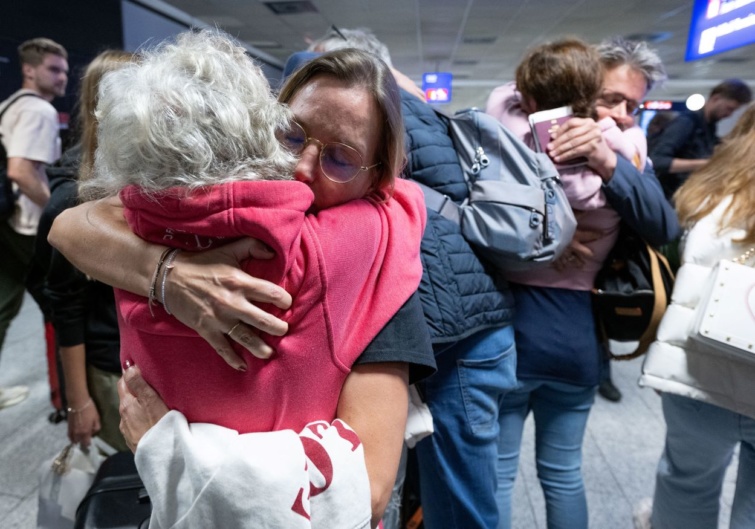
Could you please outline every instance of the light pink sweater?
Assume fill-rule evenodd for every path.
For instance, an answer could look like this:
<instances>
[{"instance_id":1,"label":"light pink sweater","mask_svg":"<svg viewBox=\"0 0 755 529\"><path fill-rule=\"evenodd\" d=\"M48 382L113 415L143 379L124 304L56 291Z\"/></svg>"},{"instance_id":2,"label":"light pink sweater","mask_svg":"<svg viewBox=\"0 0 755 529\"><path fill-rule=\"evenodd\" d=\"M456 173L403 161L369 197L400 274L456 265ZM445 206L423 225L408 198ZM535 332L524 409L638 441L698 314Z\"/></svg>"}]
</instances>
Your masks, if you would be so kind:
<instances>
[{"instance_id":1,"label":"light pink sweater","mask_svg":"<svg viewBox=\"0 0 755 529\"><path fill-rule=\"evenodd\" d=\"M511 281L528 285L561 288L576 290L591 290L596 276L609 252L617 240L620 219L618 215L607 203L602 188L603 181L599 175L586 166L559 168L559 173L565 193L578 221L578 229L592 231L602 234L597 240L584 244L592 250L593 256L580 267L572 266L560 271L552 267L522 272L509 272L506 277ZM532 148L534 143L527 115L521 107L521 96L513 82L495 88L487 101L486 112L494 117ZM598 123L610 148L642 169L645 164L647 155L646 140L640 128L634 127L626 131L621 131L612 118L605 118Z\"/></svg>"}]
</instances>

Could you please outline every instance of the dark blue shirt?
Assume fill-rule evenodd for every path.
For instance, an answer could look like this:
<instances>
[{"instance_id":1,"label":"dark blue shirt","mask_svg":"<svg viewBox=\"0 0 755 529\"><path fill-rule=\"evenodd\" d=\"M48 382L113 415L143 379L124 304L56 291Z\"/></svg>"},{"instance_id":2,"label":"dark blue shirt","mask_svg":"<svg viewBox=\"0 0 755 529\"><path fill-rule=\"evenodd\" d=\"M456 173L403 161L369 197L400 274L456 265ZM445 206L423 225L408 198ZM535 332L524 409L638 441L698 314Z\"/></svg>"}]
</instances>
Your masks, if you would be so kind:
<instances>
[{"instance_id":1,"label":"dark blue shirt","mask_svg":"<svg viewBox=\"0 0 755 529\"><path fill-rule=\"evenodd\" d=\"M593 316L590 292L555 288L526 286L510 283L516 304L514 324L517 352L517 377L524 380L529 378L551 380L584 386L598 385L601 365L601 346L598 339Z\"/></svg>"},{"instance_id":2,"label":"dark blue shirt","mask_svg":"<svg viewBox=\"0 0 755 529\"><path fill-rule=\"evenodd\" d=\"M510 284L516 303L514 322L518 358L517 376L522 379L552 380L583 386L593 386L599 383L603 350L596 331L590 292ZM672 207L664 197L659 183L649 164L641 174L629 161L619 157L613 176L603 187L608 203L621 215L622 221L653 246L659 246L678 237L680 229L677 217Z\"/></svg>"}]
</instances>

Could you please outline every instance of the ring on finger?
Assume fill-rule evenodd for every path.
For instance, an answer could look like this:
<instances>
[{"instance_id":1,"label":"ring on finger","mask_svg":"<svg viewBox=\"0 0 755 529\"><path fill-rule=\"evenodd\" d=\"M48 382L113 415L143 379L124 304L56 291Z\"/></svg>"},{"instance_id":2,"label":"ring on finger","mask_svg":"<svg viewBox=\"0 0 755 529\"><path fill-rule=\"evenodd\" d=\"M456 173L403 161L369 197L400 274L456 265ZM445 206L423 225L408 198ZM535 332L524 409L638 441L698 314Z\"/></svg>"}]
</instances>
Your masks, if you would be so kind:
<instances>
[{"instance_id":1,"label":"ring on finger","mask_svg":"<svg viewBox=\"0 0 755 529\"><path fill-rule=\"evenodd\" d=\"M226 333L227 336L231 337L232 333L236 330L236 328L243 322L239 321L227 332Z\"/></svg>"}]
</instances>

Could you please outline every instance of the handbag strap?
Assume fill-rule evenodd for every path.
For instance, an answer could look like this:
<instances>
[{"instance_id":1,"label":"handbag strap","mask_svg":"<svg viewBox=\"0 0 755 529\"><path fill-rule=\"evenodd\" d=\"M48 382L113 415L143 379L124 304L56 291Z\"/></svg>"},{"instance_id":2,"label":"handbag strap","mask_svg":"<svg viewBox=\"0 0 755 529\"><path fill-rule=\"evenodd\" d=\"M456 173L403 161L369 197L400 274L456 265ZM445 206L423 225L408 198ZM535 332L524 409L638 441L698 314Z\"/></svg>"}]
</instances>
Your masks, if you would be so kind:
<instances>
[{"instance_id":1,"label":"handbag strap","mask_svg":"<svg viewBox=\"0 0 755 529\"><path fill-rule=\"evenodd\" d=\"M669 301L667 295L661 272L662 265L668 273L669 277L674 278L674 275L666 257L650 245L645 242L649 257L654 296L654 304L649 324L640 339L637 348L631 353L619 355L613 355L609 350L609 355L616 360L630 360L638 357L646 353L651 343L655 340L658 327Z\"/></svg>"}]
</instances>

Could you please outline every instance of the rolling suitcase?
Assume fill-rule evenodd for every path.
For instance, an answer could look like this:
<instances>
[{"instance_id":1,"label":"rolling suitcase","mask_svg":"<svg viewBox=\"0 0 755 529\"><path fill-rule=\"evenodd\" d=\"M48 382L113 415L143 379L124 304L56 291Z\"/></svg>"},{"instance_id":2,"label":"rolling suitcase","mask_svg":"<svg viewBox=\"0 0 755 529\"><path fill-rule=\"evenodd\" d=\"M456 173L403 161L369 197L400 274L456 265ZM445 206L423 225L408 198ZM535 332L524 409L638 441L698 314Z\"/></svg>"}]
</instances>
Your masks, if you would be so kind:
<instances>
[{"instance_id":1,"label":"rolling suitcase","mask_svg":"<svg viewBox=\"0 0 755 529\"><path fill-rule=\"evenodd\" d=\"M74 529L148 529L151 512L151 504L134 462L134 455L130 452L119 452L108 458L103 462L96 475L93 483L77 510Z\"/></svg>"}]
</instances>

